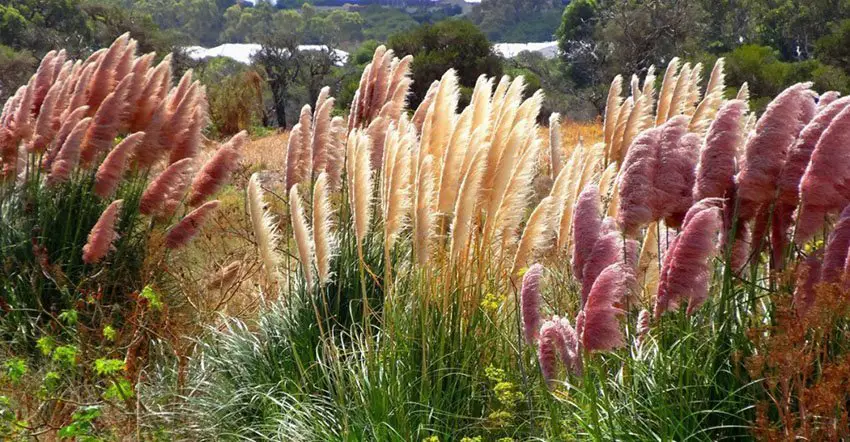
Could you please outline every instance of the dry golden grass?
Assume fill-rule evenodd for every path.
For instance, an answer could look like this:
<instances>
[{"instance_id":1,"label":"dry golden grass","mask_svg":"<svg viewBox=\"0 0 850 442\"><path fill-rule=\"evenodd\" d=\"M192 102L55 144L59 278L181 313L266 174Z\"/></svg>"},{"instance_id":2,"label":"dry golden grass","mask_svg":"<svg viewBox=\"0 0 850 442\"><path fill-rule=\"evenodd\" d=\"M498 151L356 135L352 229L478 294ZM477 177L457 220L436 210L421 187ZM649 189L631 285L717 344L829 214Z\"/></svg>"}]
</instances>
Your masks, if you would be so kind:
<instances>
[{"instance_id":1,"label":"dry golden grass","mask_svg":"<svg viewBox=\"0 0 850 442\"><path fill-rule=\"evenodd\" d=\"M277 171L284 170L288 140L290 132L286 131L255 139L250 141L243 151L242 163L252 169L259 170L272 170Z\"/></svg>"},{"instance_id":2,"label":"dry golden grass","mask_svg":"<svg viewBox=\"0 0 850 442\"><path fill-rule=\"evenodd\" d=\"M583 122L568 120L561 121L561 149L562 159L566 160L571 152L580 141L587 147L603 141L603 128L601 119L597 119ZM549 127L541 126L538 128L540 140L545 140L547 148L541 149L540 158L540 171L548 171L550 166L548 143L549 137Z\"/></svg>"}]
</instances>

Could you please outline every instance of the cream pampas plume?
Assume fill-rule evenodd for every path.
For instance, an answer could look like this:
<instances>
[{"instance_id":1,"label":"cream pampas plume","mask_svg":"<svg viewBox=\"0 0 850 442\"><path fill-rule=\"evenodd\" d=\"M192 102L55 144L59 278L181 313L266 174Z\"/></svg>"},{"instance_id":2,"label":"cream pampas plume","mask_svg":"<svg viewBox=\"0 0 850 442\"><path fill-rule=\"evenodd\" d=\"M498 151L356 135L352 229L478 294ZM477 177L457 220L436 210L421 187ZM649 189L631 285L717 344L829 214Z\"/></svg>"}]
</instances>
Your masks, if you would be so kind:
<instances>
[{"instance_id":1,"label":"cream pampas plume","mask_svg":"<svg viewBox=\"0 0 850 442\"><path fill-rule=\"evenodd\" d=\"M671 106L671 102L677 82L677 73L679 69L680 61L678 57L675 57L669 62L663 78L658 103L655 124L657 127L665 122Z\"/></svg>"},{"instance_id":2,"label":"cream pampas plume","mask_svg":"<svg viewBox=\"0 0 850 442\"><path fill-rule=\"evenodd\" d=\"M439 81L435 80L430 86L425 96L420 104L417 108L411 120L413 124L416 128L417 132L421 133L429 109L439 88Z\"/></svg>"},{"instance_id":3,"label":"cream pampas plume","mask_svg":"<svg viewBox=\"0 0 850 442\"><path fill-rule=\"evenodd\" d=\"M610 351L625 345L618 318L624 315L625 311L615 306L629 297L630 291L634 284L634 279L629 270L620 264L612 264L604 269L595 281L577 321L582 347L590 351Z\"/></svg>"},{"instance_id":4,"label":"cream pampas plume","mask_svg":"<svg viewBox=\"0 0 850 442\"><path fill-rule=\"evenodd\" d=\"M434 228L436 197L435 186L433 176L433 155L427 155L422 162L416 179L416 183L414 227L414 250L416 254L416 262L421 265L424 265L428 259L430 248L430 243Z\"/></svg>"},{"instance_id":5,"label":"cream pampas plume","mask_svg":"<svg viewBox=\"0 0 850 442\"><path fill-rule=\"evenodd\" d=\"M86 244L83 248L83 261L88 264L93 264L99 262L108 254L113 243L118 236L115 230L115 226L118 220L118 215L124 200L115 200L104 211L88 235L88 240Z\"/></svg>"},{"instance_id":6,"label":"cream pampas plume","mask_svg":"<svg viewBox=\"0 0 850 442\"><path fill-rule=\"evenodd\" d=\"M430 120L429 130L422 133L423 145L420 155L429 154L433 155L435 161L441 161L448 143L451 129L454 122L459 96L459 88L457 76L454 69L450 69L441 77L439 86L426 120Z\"/></svg>"},{"instance_id":7,"label":"cream pampas plume","mask_svg":"<svg viewBox=\"0 0 850 442\"><path fill-rule=\"evenodd\" d=\"M96 172L94 191L97 195L103 198L107 198L114 193L125 170L129 157L139 145L144 137L144 133L140 132L129 135L123 140L113 149L109 153Z\"/></svg>"},{"instance_id":8,"label":"cream pampas plume","mask_svg":"<svg viewBox=\"0 0 850 442\"><path fill-rule=\"evenodd\" d=\"M311 233L307 224L302 207L301 198L298 192L298 185L296 184L289 190L289 198L290 214L294 237L298 250L298 254L307 288L311 289L313 282L312 266L314 250L313 252Z\"/></svg>"},{"instance_id":9,"label":"cream pampas plume","mask_svg":"<svg viewBox=\"0 0 850 442\"><path fill-rule=\"evenodd\" d=\"M700 85L702 78L703 64L699 62L694 65L689 74L689 82L686 96L684 101L683 112L685 115L692 116L694 112L701 95Z\"/></svg>"},{"instance_id":10,"label":"cream pampas plume","mask_svg":"<svg viewBox=\"0 0 850 442\"><path fill-rule=\"evenodd\" d=\"M300 175L301 166L299 164L302 149L308 148L302 145L303 138L302 133L306 131L309 132L309 128L305 128L299 122L293 126L288 139L286 165L286 188L289 189L293 186L301 181L304 177Z\"/></svg>"},{"instance_id":11,"label":"cream pampas plume","mask_svg":"<svg viewBox=\"0 0 850 442\"><path fill-rule=\"evenodd\" d=\"M181 248L186 245L195 237L210 215L219 207L220 203L217 199L202 204L187 215L167 232L165 240L165 244L167 248L172 250Z\"/></svg>"},{"instance_id":12,"label":"cream pampas plume","mask_svg":"<svg viewBox=\"0 0 850 442\"><path fill-rule=\"evenodd\" d=\"M844 269L848 254L848 247L850 247L850 204L842 212L838 220L829 236L825 250L821 277L823 282L832 283L838 281Z\"/></svg>"},{"instance_id":13,"label":"cream pampas plume","mask_svg":"<svg viewBox=\"0 0 850 442\"><path fill-rule=\"evenodd\" d=\"M653 107L652 97L647 95L642 95L634 101L634 106L627 120L621 141L617 145L616 151L612 151L609 160L614 162L621 163L635 138L640 132L648 128L652 125L652 105Z\"/></svg>"},{"instance_id":14,"label":"cream pampas plume","mask_svg":"<svg viewBox=\"0 0 850 442\"><path fill-rule=\"evenodd\" d=\"M332 136L331 115L335 101L333 98L328 98L322 103L317 103L317 109L316 114L313 120L314 124L311 141L312 163L312 175L316 176L325 170L328 163L328 153Z\"/></svg>"},{"instance_id":15,"label":"cream pampas plume","mask_svg":"<svg viewBox=\"0 0 850 442\"><path fill-rule=\"evenodd\" d=\"M409 215L412 203L412 197L410 193L411 182L411 147L415 142L415 134L411 131L407 130L403 133L394 130L392 134L393 140L387 147L386 157L382 182L382 191L385 249L388 254Z\"/></svg>"},{"instance_id":16,"label":"cream pampas plume","mask_svg":"<svg viewBox=\"0 0 850 442\"><path fill-rule=\"evenodd\" d=\"M778 180L789 150L803 127L808 121L804 119L806 114L813 111L815 105L810 88L811 83L799 83L786 89L770 103L762 116L757 122L754 135L750 137L746 144L744 162L737 178L740 203L739 218L746 220L751 219L760 205L770 201L775 195Z\"/></svg>"},{"instance_id":17,"label":"cream pampas plume","mask_svg":"<svg viewBox=\"0 0 850 442\"><path fill-rule=\"evenodd\" d=\"M80 147L86 132L91 122L91 118L84 118L78 122L70 132L58 152L56 158L53 162L50 173L47 178L48 184L55 184L66 181L69 179L71 173L79 162L80 152Z\"/></svg>"},{"instance_id":18,"label":"cream pampas plume","mask_svg":"<svg viewBox=\"0 0 850 442\"><path fill-rule=\"evenodd\" d=\"M553 180L558 176L562 167L561 144L561 133L560 114L556 113L550 114L549 125L550 156L551 170L550 175Z\"/></svg>"},{"instance_id":19,"label":"cream pampas plume","mask_svg":"<svg viewBox=\"0 0 850 442\"><path fill-rule=\"evenodd\" d=\"M627 236L635 236L641 227L652 222L656 214L655 202L656 196L655 180L660 166L660 147L662 128L654 128L645 131L637 137L626 155L619 178L618 189L619 197L618 222Z\"/></svg>"},{"instance_id":20,"label":"cream pampas plume","mask_svg":"<svg viewBox=\"0 0 850 442\"><path fill-rule=\"evenodd\" d=\"M192 181L191 192L188 198L188 205L195 207L214 194L224 186L229 179L232 173L237 167L243 146L247 143L248 137L247 132L243 131L233 137L215 152L212 158L205 164Z\"/></svg>"},{"instance_id":21,"label":"cream pampas plume","mask_svg":"<svg viewBox=\"0 0 850 442\"><path fill-rule=\"evenodd\" d=\"M520 297L521 301L521 313L523 325L523 334L527 344L532 345L537 339L541 324L540 303L541 305L540 282L543 271L543 266L539 264L533 264L527 271L523 277Z\"/></svg>"},{"instance_id":22,"label":"cream pampas plume","mask_svg":"<svg viewBox=\"0 0 850 442\"><path fill-rule=\"evenodd\" d=\"M699 133L703 133L711 123L715 116L723 100L723 94L725 87L725 76L724 72L725 60L720 57L716 62L710 76L704 97L695 110L689 125L689 131Z\"/></svg>"},{"instance_id":23,"label":"cream pampas plume","mask_svg":"<svg viewBox=\"0 0 850 442\"><path fill-rule=\"evenodd\" d=\"M339 189L341 182L342 172L344 168L345 150L345 142L347 135L347 129L345 121L342 117L334 117L331 122L331 133L329 145L327 151L328 159L326 169L328 176L329 185L331 189Z\"/></svg>"},{"instance_id":24,"label":"cream pampas plume","mask_svg":"<svg viewBox=\"0 0 850 442\"><path fill-rule=\"evenodd\" d=\"M596 185L588 185L581 193L575 206L575 213L573 218L572 263L572 270L577 280L581 281L583 277L583 271L585 263L589 258L600 235L602 220L602 210L600 196Z\"/></svg>"},{"instance_id":25,"label":"cream pampas plume","mask_svg":"<svg viewBox=\"0 0 850 442\"><path fill-rule=\"evenodd\" d=\"M679 72L674 88L673 88L668 111L665 121L681 114L686 111L686 105L690 91L692 67L690 63L686 62Z\"/></svg>"},{"instance_id":26,"label":"cream pampas plume","mask_svg":"<svg viewBox=\"0 0 850 442\"><path fill-rule=\"evenodd\" d=\"M660 247L659 234L659 225L657 222L649 225L643 240L637 266L637 279L643 290L643 299L645 303L657 292L657 288L660 270L659 260L661 256L659 248Z\"/></svg>"},{"instance_id":27,"label":"cream pampas plume","mask_svg":"<svg viewBox=\"0 0 850 442\"><path fill-rule=\"evenodd\" d=\"M144 215L153 215L161 212L168 199L169 196L173 189L177 188L191 171L192 159L187 158L179 161L171 165L156 177L147 187L143 193L140 202L140 212Z\"/></svg>"},{"instance_id":28,"label":"cream pampas plume","mask_svg":"<svg viewBox=\"0 0 850 442\"><path fill-rule=\"evenodd\" d=\"M350 167L349 173L351 182L350 190L352 201L352 211L358 250L362 260L362 246L371 221L372 187L372 171L370 167L370 154L371 142L368 136L357 130L350 135L348 143L349 151L353 154L348 160Z\"/></svg>"},{"instance_id":29,"label":"cream pampas plume","mask_svg":"<svg viewBox=\"0 0 850 442\"><path fill-rule=\"evenodd\" d=\"M533 211L529 217L521 236L519 242L514 258L510 275L514 275L527 265L529 260L533 260L551 246L554 235L553 229L554 225L556 209L556 201L550 196L543 199Z\"/></svg>"},{"instance_id":30,"label":"cream pampas plume","mask_svg":"<svg viewBox=\"0 0 850 442\"><path fill-rule=\"evenodd\" d=\"M441 215L450 216L456 202L460 179L463 172L463 160L470 141L472 112L473 108L467 107L462 113L455 124L442 160L442 171L439 177L437 210Z\"/></svg>"},{"instance_id":31,"label":"cream pampas plume","mask_svg":"<svg viewBox=\"0 0 850 442\"><path fill-rule=\"evenodd\" d=\"M486 146L476 151L466 170L462 180L455 207L453 220L451 226L451 252L452 258L455 262L459 261L468 243L472 229L473 219L480 189L484 167L484 162L487 149Z\"/></svg>"},{"instance_id":32,"label":"cream pampas plume","mask_svg":"<svg viewBox=\"0 0 850 442\"><path fill-rule=\"evenodd\" d=\"M622 82L623 80L621 75L617 75L612 82L609 89L604 118L603 125L604 142L609 149L612 144L615 130L618 123L617 119L622 101Z\"/></svg>"},{"instance_id":33,"label":"cream pampas plume","mask_svg":"<svg viewBox=\"0 0 850 442\"><path fill-rule=\"evenodd\" d=\"M117 136L124 118L126 107L126 95L135 77L129 74L118 85L102 102L94 115L92 123L89 127L81 151L81 163L88 165L102 154L111 148L113 140Z\"/></svg>"},{"instance_id":34,"label":"cream pampas plume","mask_svg":"<svg viewBox=\"0 0 850 442\"><path fill-rule=\"evenodd\" d=\"M710 125L704 142L700 151L700 156L697 167L694 194L694 200L700 200L705 198L730 197L734 182L737 148L741 143L745 136L743 132L743 119L747 111L747 103L740 100L732 100L723 105L717 113L716 119Z\"/></svg>"},{"instance_id":35,"label":"cream pampas plume","mask_svg":"<svg viewBox=\"0 0 850 442\"><path fill-rule=\"evenodd\" d=\"M532 190L531 185L540 147L540 140L533 140L528 146L518 160L505 190L502 194L501 201L495 214L495 221L491 232L495 232L495 238L500 240L501 247L503 251L515 241L516 232L522 219L524 210L528 202L528 197ZM487 223L491 222L488 218Z\"/></svg>"},{"instance_id":36,"label":"cream pampas plume","mask_svg":"<svg viewBox=\"0 0 850 442\"><path fill-rule=\"evenodd\" d=\"M703 304L707 298L711 274L710 259L717 254L717 236L722 225L721 212L715 201L703 200L692 207L686 216L681 234L677 237L666 258L662 269L655 309L656 318L668 310L675 309L682 300L688 299L688 313L691 314Z\"/></svg>"},{"instance_id":37,"label":"cream pampas plume","mask_svg":"<svg viewBox=\"0 0 850 442\"><path fill-rule=\"evenodd\" d=\"M327 173L324 172L319 174L314 186L313 195L312 228L313 226L314 246L319 282L319 286L324 286L329 282L331 274L330 269L330 260L334 253L333 251L334 243L332 231L333 226L331 218L331 206L329 198L329 186Z\"/></svg>"},{"instance_id":38,"label":"cream pampas plume","mask_svg":"<svg viewBox=\"0 0 850 442\"><path fill-rule=\"evenodd\" d=\"M281 261L281 257L276 251L281 237L271 213L265 208L264 194L259 181L259 176L255 173L250 177L246 191L246 200L248 211L261 261L267 278L269 282L276 282L279 276L278 267Z\"/></svg>"}]
</instances>

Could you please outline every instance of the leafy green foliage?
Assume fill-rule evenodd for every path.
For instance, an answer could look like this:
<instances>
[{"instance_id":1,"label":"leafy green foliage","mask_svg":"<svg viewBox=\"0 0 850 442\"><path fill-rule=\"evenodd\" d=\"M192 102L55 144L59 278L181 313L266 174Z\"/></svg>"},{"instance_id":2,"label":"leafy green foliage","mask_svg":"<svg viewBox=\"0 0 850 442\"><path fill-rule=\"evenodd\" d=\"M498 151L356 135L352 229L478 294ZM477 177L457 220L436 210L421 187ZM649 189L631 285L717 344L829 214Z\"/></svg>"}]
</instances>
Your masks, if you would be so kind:
<instances>
[{"instance_id":1,"label":"leafy green foliage","mask_svg":"<svg viewBox=\"0 0 850 442\"><path fill-rule=\"evenodd\" d=\"M486 36L471 22L463 20L448 20L432 25L424 25L409 32L393 35L388 42L388 46L394 50L398 56L413 55L414 59L412 66L413 76L412 96L410 100L410 107L414 108L423 98L432 82L439 79L447 69L453 68L457 71L460 85L469 88L473 87L478 77L483 74L498 77L502 72L501 60L493 52Z\"/></svg>"}]
</instances>

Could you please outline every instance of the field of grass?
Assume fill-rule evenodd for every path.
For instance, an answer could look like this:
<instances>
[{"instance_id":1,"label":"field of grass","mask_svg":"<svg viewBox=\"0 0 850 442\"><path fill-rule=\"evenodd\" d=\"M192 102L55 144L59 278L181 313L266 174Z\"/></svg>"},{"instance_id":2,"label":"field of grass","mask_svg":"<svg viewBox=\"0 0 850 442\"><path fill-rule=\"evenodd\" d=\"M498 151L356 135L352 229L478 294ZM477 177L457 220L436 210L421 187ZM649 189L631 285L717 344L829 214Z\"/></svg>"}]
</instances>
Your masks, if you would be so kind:
<instances>
[{"instance_id":1,"label":"field of grass","mask_svg":"<svg viewBox=\"0 0 850 442\"><path fill-rule=\"evenodd\" d=\"M135 43L125 36L84 63L66 63L64 53L51 53L31 82L12 98L0 118L0 263L5 271L0 277L0 438L16 440L86 440L475 441L599 440L847 440L850 369L850 273L850 195L846 191L850 100L800 84L787 88L760 116L749 112L745 86L738 97L726 97L722 59L702 82L700 66L671 62L662 78L635 79L628 96L621 77L614 79L602 121L538 126L542 95L525 96L523 78L479 79L468 107L457 110L459 91L454 71L446 72L417 109L405 109L410 61L378 47L348 116L335 118L328 89L302 110L298 124L287 132L251 140L243 133L219 142L204 143L205 91L189 74L173 83L169 58L158 65L135 54Z\"/></svg>"}]
</instances>

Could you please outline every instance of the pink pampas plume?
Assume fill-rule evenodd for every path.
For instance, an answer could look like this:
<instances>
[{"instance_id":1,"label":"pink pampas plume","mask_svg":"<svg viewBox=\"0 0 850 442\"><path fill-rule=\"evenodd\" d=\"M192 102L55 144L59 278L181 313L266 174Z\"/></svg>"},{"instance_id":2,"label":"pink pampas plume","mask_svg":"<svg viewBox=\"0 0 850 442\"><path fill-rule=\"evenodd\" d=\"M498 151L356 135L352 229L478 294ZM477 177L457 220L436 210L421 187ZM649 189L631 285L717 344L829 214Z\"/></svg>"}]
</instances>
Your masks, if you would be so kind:
<instances>
[{"instance_id":1,"label":"pink pampas plume","mask_svg":"<svg viewBox=\"0 0 850 442\"><path fill-rule=\"evenodd\" d=\"M543 271L543 266L539 264L533 264L527 271L523 277L521 293L521 312L523 323L523 331L526 342L531 346L537 338L541 323L540 308L541 299L540 292L540 281Z\"/></svg>"},{"instance_id":2,"label":"pink pampas plume","mask_svg":"<svg viewBox=\"0 0 850 442\"><path fill-rule=\"evenodd\" d=\"M630 270L620 264L612 264L604 269L595 281L584 306L580 314L582 318L580 339L582 347L590 351L609 351L621 347L625 344L619 325L619 317L624 315L626 311L614 306L630 296L630 291L635 282L634 277Z\"/></svg>"},{"instance_id":3,"label":"pink pampas plume","mask_svg":"<svg viewBox=\"0 0 850 442\"><path fill-rule=\"evenodd\" d=\"M109 252L114 241L119 237L115 231L115 226L118 219L118 214L124 200L116 200L111 203L103 212L89 234L87 243L83 248L83 261L88 264L93 264L102 260Z\"/></svg>"},{"instance_id":4,"label":"pink pampas plume","mask_svg":"<svg viewBox=\"0 0 850 442\"><path fill-rule=\"evenodd\" d=\"M88 106L81 106L68 114L62 123L58 132L51 143L45 155L45 158L43 162L43 168L49 171L56 157L65 141L77 124L84 118L88 111Z\"/></svg>"},{"instance_id":5,"label":"pink pampas plume","mask_svg":"<svg viewBox=\"0 0 850 442\"><path fill-rule=\"evenodd\" d=\"M575 207L573 222L573 236L572 267L575 277L581 282L585 263L592 253L594 245L599 238L602 221L602 209L598 186L589 184L581 193Z\"/></svg>"},{"instance_id":6,"label":"pink pampas plume","mask_svg":"<svg viewBox=\"0 0 850 442\"><path fill-rule=\"evenodd\" d=\"M559 332L557 324L551 320L547 320L541 327L539 331L540 338L538 342L538 362L540 366L541 373L549 389L554 388L555 382L557 375L557 351L559 340L562 340L562 336Z\"/></svg>"},{"instance_id":7,"label":"pink pampas plume","mask_svg":"<svg viewBox=\"0 0 850 442\"><path fill-rule=\"evenodd\" d=\"M829 91L822 94L818 97L816 112L820 112L824 108L841 97L840 92L834 91Z\"/></svg>"},{"instance_id":8,"label":"pink pampas plume","mask_svg":"<svg viewBox=\"0 0 850 442\"><path fill-rule=\"evenodd\" d=\"M798 244L802 244L813 236L823 225L826 214L835 212L845 207L850 199L850 194L847 190L850 179L850 159L845 148L850 144L850 106L846 106L835 117L818 140L800 184L800 192L801 206L798 210L795 237Z\"/></svg>"},{"instance_id":9,"label":"pink pampas plume","mask_svg":"<svg viewBox=\"0 0 850 442\"><path fill-rule=\"evenodd\" d=\"M815 303L816 297L816 286L821 279L821 275L822 265L820 259L821 251L818 251L805 259L798 268L797 275L796 285L793 297L793 301L798 317L804 317Z\"/></svg>"},{"instance_id":10,"label":"pink pampas plume","mask_svg":"<svg viewBox=\"0 0 850 442\"><path fill-rule=\"evenodd\" d=\"M97 109L105 99L106 96L112 91L116 81L115 74L115 69L126 50L129 39L129 33L125 33L118 37L103 54L98 61L97 69L94 72L90 81L88 98L87 103L92 109Z\"/></svg>"},{"instance_id":11,"label":"pink pampas plume","mask_svg":"<svg viewBox=\"0 0 850 442\"><path fill-rule=\"evenodd\" d=\"M63 88L63 83L57 82L49 90L45 96L36 121L33 140L28 144L27 149L29 152L42 153L46 150L59 127L60 123L55 111Z\"/></svg>"},{"instance_id":12,"label":"pink pampas plume","mask_svg":"<svg viewBox=\"0 0 850 442\"><path fill-rule=\"evenodd\" d=\"M127 92L134 79L134 75L128 75L121 81L113 92L107 95L94 115L92 123L87 131L85 140L82 146L80 159L82 164L87 165L99 157L103 152L107 152L112 146L113 141L119 132L126 109L126 98Z\"/></svg>"},{"instance_id":13,"label":"pink pampas plume","mask_svg":"<svg viewBox=\"0 0 850 442\"><path fill-rule=\"evenodd\" d=\"M247 132L243 131L233 137L221 147L218 150L215 154L203 167L197 174L192 182L190 195L187 202L191 206L196 207L209 197L217 192L224 186L229 179L232 173L238 166L241 151L243 147L247 142L248 138Z\"/></svg>"},{"instance_id":14,"label":"pink pampas plume","mask_svg":"<svg viewBox=\"0 0 850 442\"><path fill-rule=\"evenodd\" d=\"M664 218L667 225L671 227L678 227L691 204L693 200L692 192L694 187L696 163L701 142L698 135L687 132L689 121L689 117L683 115L671 118L661 128L659 168L655 179L656 199L654 205L656 213L655 219Z\"/></svg>"},{"instance_id":15,"label":"pink pampas plume","mask_svg":"<svg viewBox=\"0 0 850 442\"><path fill-rule=\"evenodd\" d=\"M577 337L574 330L567 319L555 316L551 319L546 321L539 329L538 352L538 359L543 377L550 389L554 388L555 380L557 376L557 363L559 359L566 369L576 375L580 375L582 369Z\"/></svg>"},{"instance_id":16,"label":"pink pampas plume","mask_svg":"<svg viewBox=\"0 0 850 442\"><path fill-rule=\"evenodd\" d=\"M838 281L844 269L848 254L848 247L850 247L850 204L842 212L840 217L829 237L825 250L822 269L821 278L823 282L830 283Z\"/></svg>"},{"instance_id":17,"label":"pink pampas plume","mask_svg":"<svg viewBox=\"0 0 850 442\"><path fill-rule=\"evenodd\" d=\"M140 212L144 215L152 215L161 212L164 205L173 189L177 188L181 183L185 181L186 176L191 170L192 159L186 158L171 165L167 168L148 185L143 194L140 201Z\"/></svg>"},{"instance_id":18,"label":"pink pampas plume","mask_svg":"<svg viewBox=\"0 0 850 442\"><path fill-rule=\"evenodd\" d=\"M55 160L52 165L50 172L47 179L48 184L53 185L62 182L67 181L73 169L78 165L80 156L80 147L86 132L91 122L91 118L86 118L79 121L74 127L59 150Z\"/></svg>"},{"instance_id":19,"label":"pink pampas plume","mask_svg":"<svg viewBox=\"0 0 850 442\"><path fill-rule=\"evenodd\" d=\"M739 218L746 220L752 219L760 205L773 199L777 186L777 182L789 151L803 127L808 122L807 115L814 112L814 102L810 88L811 83L799 83L788 88L772 101L756 124L754 135L748 139L745 148L743 165L738 175Z\"/></svg>"},{"instance_id":20,"label":"pink pampas plume","mask_svg":"<svg viewBox=\"0 0 850 442\"><path fill-rule=\"evenodd\" d=\"M186 134L172 149L169 159L169 165L181 160L187 158L194 158L200 149L203 136L202 132L209 122L208 111L208 107L205 87L201 86L198 91L197 96L194 102L194 111L191 116L191 121L187 128Z\"/></svg>"},{"instance_id":21,"label":"pink pampas plume","mask_svg":"<svg viewBox=\"0 0 850 442\"><path fill-rule=\"evenodd\" d=\"M625 239L620 232L614 231L599 238L594 245L593 250L585 264L583 270L581 301L581 305L584 306L596 280L603 270L609 266L618 263L623 263L625 268L635 269L637 265L639 245L635 240L629 239Z\"/></svg>"},{"instance_id":22,"label":"pink pampas plume","mask_svg":"<svg viewBox=\"0 0 850 442\"><path fill-rule=\"evenodd\" d=\"M780 190L779 199L782 204L795 208L799 202L799 191L801 180L805 172L817 143L829 125L843 109L850 105L850 96L834 101L820 110L814 118L804 128L789 152L787 161L780 176L778 185Z\"/></svg>"},{"instance_id":23,"label":"pink pampas plume","mask_svg":"<svg viewBox=\"0 0 850 442\"><path fill-rule=\"evenodd\" d=\"M33 105L33 109L40 109L45 98L55 78L57 72L55 65L57 58L57 52L53 50L47 53L42 59L38 68L35 74L35 79L33 83L34 90ZM60 60L60 65L65 61Z\"/></svg>"},{"instance_id":24,"label":"pink pampas plume","mask_svg":"<svg viewBox=\"0 0 850 442\"><path fill-rule=\"evenodd\" d=\"M651 322L651 315L648 310L642 309L639 314L637 320L636 329L638 342L642 342L648 334L650 330Z\"/></svg>"},{"instance_id":25,"label":"pink pampas plume","mask_svg":"<svg viewBox=\"0 0 850 442\"><path fill-rule=\"evenodd\" d=\"M656 318L666 311L676 308L681 300L688 299L688 314L692 314L707 298L711 272L709 260L717 253L717 243L716 239L722 225L721 211L716 202L711 202L703 200L693 206L686 216L681 233L676 239L673 247L669 250L662 269L655 309Z\"/></svg>"},{"instance_id":26,"label":"pink pampas plume","mask_svg":"<svg viewBox=\"0 0 850 442\"><path fill-rule=\"evenodd\" d=\"M188 214L178 223L170 229L166 235L165 242L167 248L174 250L182 247L189 243L197 234L211 213L217 209L220 203L217 199L203 204Z\"/></svg>"},{"instance_id":27,"label":"pink pampas plume","mask_svg":"<svg viewBox=\"0 0 850 442\"><path fill-rule=\"evenodd\" d=\"M710 126L701 150L696 172L696 179L693 198L698 201L705 198L729 197L734 183L734 177L736 170L736 156L737 148L745 136L743 132L744 117L748 107L746 101L736 100L730 100L722 106Z\"/></svg>"},{"instance_id":28,"label":"pink pampas plume","mask_svg":"<svg viewBox=\"0 0 850 442\"><path fill-rule=\"evenodd\" d=\"M123 140L113 149L109 153L96 172L94 191L97 195L103 198L107 198L114 193L123 174L129 157L142 141L144 133L135 133L130 135Z\"/></svg>"},{"instance_id":29,"label":"pink pampas plume","mask_svg":"<svg viewBox=\"0 0 850 442\"><path fill-rule=\"evenodd\" d=\"M19 90L21 94L12 122L13 124L12 128L18 139L27 139L32 135L33 127L33 115L34 85L35 77L31 77L27 86L22 86Z\"/></svg>"},{"instance_id":30,"label":"pink pampas plume","mask_svg":"<svg viewBox=\"0 0 850 442\"><path fill-rule=\"evenodd\" d=\"M559 326L560 331L564 339L564 346L560 348L561 360L567 369L577 376L581 376L583 369L583 365L579 338L577 333L566 317L559 317L555 316L553 319Z\"/></svg>"},{"instance_id":31,"label":"pink pampas plume","mask_svg":"<svg viewBox=\"0 0 850 442\"><path fill-rule=\"evenodd\" d=\"M655 178L658 171L659 163L661 128L652 128L641 133L637 136L628 150L622 166L618 185L619 201L617 219L627 237L634 237L643 226L652 222L655 214Z\"/></svg>"}]
</instances>

